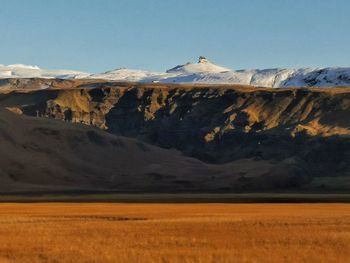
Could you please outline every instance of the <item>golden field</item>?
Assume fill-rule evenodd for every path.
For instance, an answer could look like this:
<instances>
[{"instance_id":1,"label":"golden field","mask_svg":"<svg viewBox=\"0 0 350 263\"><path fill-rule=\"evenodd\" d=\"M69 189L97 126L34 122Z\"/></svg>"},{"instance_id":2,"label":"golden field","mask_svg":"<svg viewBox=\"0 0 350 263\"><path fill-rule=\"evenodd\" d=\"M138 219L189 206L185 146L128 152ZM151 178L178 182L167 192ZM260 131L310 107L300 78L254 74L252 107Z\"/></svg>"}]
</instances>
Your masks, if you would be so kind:
<instances>
[{"instance_id":1,"label":"golden field","mask_svg":"<svg viewBox=\"0 0 350 263\"><path fill-rule=\"evenodd\" d=\"M24 204L2 203L0 207L0 262L151 262L350 262L350 205L344 204L124 204L102 203L50 203Z\"/></svg>"}]
</instances>

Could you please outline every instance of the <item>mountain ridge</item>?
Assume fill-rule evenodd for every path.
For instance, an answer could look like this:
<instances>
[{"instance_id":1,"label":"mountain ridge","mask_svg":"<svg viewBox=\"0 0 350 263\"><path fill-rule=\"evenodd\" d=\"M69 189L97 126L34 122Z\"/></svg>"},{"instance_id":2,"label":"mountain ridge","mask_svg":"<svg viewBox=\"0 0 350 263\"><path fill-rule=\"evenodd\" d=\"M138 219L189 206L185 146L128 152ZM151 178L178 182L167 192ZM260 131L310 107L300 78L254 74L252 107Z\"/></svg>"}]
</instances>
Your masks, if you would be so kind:
<instances>
[{"instance_id":1,"label":"mountain ridge","mask_svg":"<svg viewBox=\"0 0 350 263\"><path fill-rule=\"evenodd\" d=\"M36 66L29 66L20 64L8 65L0 65L0 79L13 78L37 78L60 79L98 79L112 81L119 81L149 83L178 83L182 84L186 83L213 84L234 84L249 85L259 87L284 88L287 87L329 87L350 86L350 67L306 68L286 69L282 68L239 70L233 70L217 65L201 55L197 63L188 63L174 67L164 72L157 72L142 70L122 68L111 70L101 73L88 73L71 70L50 70L42 69Z\"/></svg>"},{"instance_id":2,"label":"mountain ridge","mask_svg":"<svg viewBox=\"0 0 350 263\"><path fill-rule=\"evenodd\" d=\"M40 183L38 187L56 189L49 182L55 182L64 188L87 189L94 188L97 179L101 188L118 191L143 191L234 192L287 191L341 192L350 190L350 123L348 118L350 111L350 88L286 88L282 89L262 88L234 85L135 83L79 79L74 80L36 79L13 79L0 81L0 180L4 180L0 191L9 191L17 189L25 182L24 189L28 190L34 182ZM122 168L129 163L129 167Z\"/></svg>"}]
</instances>

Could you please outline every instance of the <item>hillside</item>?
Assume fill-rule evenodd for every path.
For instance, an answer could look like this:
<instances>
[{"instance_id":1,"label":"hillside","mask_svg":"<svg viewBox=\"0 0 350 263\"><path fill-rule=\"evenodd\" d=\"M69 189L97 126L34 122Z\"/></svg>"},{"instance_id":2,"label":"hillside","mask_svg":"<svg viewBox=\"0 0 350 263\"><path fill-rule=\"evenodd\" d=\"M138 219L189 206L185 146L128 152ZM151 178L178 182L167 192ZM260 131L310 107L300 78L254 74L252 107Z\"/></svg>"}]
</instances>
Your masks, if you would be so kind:
<instances>
[{"instance_id":1,"label":"hillside","mask_svg":"<svg viewBox=\"0 0 350 263\"><path fill-rule=\"evenodd\" d=\"M101 187L105 187L125 191L214 191L237 192L256 191L347 191L350 187L350 123L348 117L350 113L350 91L346 88L314 89L258 89L246 86L143 84L74 80L56 81L53 89L36 90L31 89L48 81L37 79L29 81L33 86L26 90L18 87L0 94L0 106L18 114L33 116L28 119L12 114L13 121L7 120L20 128L12 128L7 125L3 126L5 133L26 137L23 133L27 125L52 125L63 130L59 140L69 141L64 131L68 130L83 134L84 140L78 143L81 150L77 151L69 145L53 156L75 156L71 160L77 159L78 167L69 173L69 177L74 177L75 172L82 175L87 169L84 165L93 166L87 170L98 171L90 177L111 178L111 174L115 174L115 182L119 182L120 178L129 182L117 188L106 179ZM132 146L131 152L136 155L135 159L128 158L124 148L113 147L108 143L97 144L86 137L92 128L84 125L75 126L69 122L85 124L95 126L101 130L92 129L102 141L125 140ZM47 143L46 149L56 149L57 142L51 136L43 135L48 140L54 140ZM130 170L121 170L120 164L130 163ZM55 175L59 171L50 165L51 175ZM50 158L38 156L38 163L42 162L41 158ZM146 147L153 151L144 150L140 143ZM37 137L28 137L36 143ZM105 167L105 172L101 173L100 167ZM140 180L133 178L135 172ZM150 170L149 166L158 168ZM87 186L95 185L88 182ZM27 124L21 124L24 120ZM84 160L90 160L87 164Z\"/></svg>"},{"instance_id":2,"label":"hillside","mask_svg":"<svg viewBox=\"0 0 350 263\"><path fill-rule=\"evenodd\" d=\"M5 110L0 110L0 140L1 144L0 153L0 193L71 191L100 191L143 192L222 191L229 185L235 185L236 189L240 189L240 184L235 184L243 171L254 177L258 177L271 169L272 165L264 161L244 160L243 162L220 165L206 164L193 158L183 156L177 151L158 148L133 139L112 135L84 125L73 124L47 119L36 119L17 115Z\"/></svg>"}]
</instances>

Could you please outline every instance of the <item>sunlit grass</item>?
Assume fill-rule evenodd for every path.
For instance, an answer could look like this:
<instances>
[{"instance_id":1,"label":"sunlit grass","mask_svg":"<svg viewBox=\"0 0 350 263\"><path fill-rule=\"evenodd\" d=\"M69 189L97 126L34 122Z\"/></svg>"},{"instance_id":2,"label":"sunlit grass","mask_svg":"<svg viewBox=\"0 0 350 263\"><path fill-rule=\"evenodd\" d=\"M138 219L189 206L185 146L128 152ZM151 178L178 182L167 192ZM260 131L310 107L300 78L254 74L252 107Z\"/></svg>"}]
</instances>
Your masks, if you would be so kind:
<instances>
[{"instance_id":1,"label":"sunlit grass","mask_svg":"<svg viewBox=\"0 0 350 263\"><path fill-rule=\"evenodd\" d=\"M193 204L74 204L52 203L54 204L0 204L0 262L346 262L350 257L350 205L341 204Z\"/></svg>"}]
</instances>

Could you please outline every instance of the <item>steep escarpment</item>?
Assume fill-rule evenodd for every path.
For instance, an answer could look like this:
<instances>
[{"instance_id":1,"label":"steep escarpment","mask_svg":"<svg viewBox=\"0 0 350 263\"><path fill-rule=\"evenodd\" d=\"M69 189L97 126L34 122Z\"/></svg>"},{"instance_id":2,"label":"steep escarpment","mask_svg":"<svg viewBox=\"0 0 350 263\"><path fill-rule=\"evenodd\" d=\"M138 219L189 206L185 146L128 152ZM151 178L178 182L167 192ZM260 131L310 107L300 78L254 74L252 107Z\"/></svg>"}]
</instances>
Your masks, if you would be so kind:
<instances>
[{"instance_id":1,"label":"steep escarpment","mask_svg":"<svg viewBox=\"0 0 350 263\"><path fill-rule=\"evenodd\" d=\"M4 94L0 96L3 105L16 107L26 114L53 118L94 125L110 131L126 134L135 132L139 135L139 130L146 127L163 126L169 121L172 126L168 130L176 130L180 127L186 130L193 125L200 138L208 142L231 131L247 133L264 133L285 134L294 137L299 134L303 133L310 136L319 136L326 137L334 135L349 135L349 122L350 92L345 89L322 90L302 89L275 90L269 89L253 89L241 87L232 88L222 87L199 87L163 86L159 85L154 87L146 85L101 87L97 87L33 91L35 92ZM127 125L120 125L120 118L117 123L113 120L126 115L133 124L132 128Z\"/></svg>"},{"instance_id":2,"label":"steep escarpment","mask_svg":"<svg viewBox=\"0 0 350 263\"><path fill-rule=\"evenodd\" d=\"M207 163L223 164L234 163L242 163L246 160L261 161L273 166L258 179L252 179L247 171L240 171L240 179L244 184L246 189L260 182L274 182L272 188L287 189L292 187L322 189L347 189L350 176L350 118L350 91L345 89L258 89L249 87L233 86L153 85L110 84L78 88L46 90L21 93L15 92L0 95L1 105L17 112L21 112L27 115L51 118L96 126L113 134L129 137L164 148L180 150L183 154L197 158ZM289 178L280 182L275 178Z\"/></svg>"}]
</instances>

